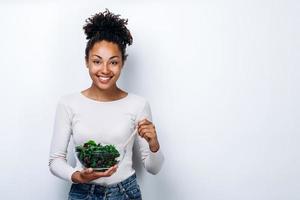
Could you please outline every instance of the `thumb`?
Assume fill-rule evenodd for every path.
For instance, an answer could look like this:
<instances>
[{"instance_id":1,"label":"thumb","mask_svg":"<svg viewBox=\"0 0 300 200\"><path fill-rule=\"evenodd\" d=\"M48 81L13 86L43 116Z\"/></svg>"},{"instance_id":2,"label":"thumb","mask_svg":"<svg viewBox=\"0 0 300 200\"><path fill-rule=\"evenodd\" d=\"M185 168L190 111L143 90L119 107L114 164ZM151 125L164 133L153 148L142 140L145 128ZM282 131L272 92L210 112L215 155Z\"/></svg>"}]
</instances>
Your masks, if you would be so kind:
<instances>
[{"instance_id":1,"label":"thumb","mask_svg":"<svg viewBox=\"0 0 300 200\"><path fill-rule=\"evenodd\" d=\"M93 169L91 168L87 168L83 170L84 175L85 174L89 174L93 172Z\"/></svg>"},{"instance_id":2,"label":"thumb","mask_svg":"<svg viewBox=\"0 0 300 200\"><path fill-rule=\"evenodd\" d=\"M148 118L145 117L141 118L141 119L137 121L136 126L137 127L143 124L143 122L144 124L147 119Z\"/></svg>"}]
</instances>

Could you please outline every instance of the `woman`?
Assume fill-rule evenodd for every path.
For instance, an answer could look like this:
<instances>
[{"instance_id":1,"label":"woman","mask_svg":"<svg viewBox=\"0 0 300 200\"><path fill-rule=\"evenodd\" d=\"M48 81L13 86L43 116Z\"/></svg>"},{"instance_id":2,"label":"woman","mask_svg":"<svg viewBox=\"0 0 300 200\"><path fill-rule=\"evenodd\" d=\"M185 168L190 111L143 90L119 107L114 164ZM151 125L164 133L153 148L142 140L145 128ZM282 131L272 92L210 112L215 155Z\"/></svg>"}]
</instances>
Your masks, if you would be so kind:
<instances>
[{"instance_id":1,"label":"woman","mask_svg":"<svg viewBox=\"0 0 300 200\"><path fill-rule=\"evenodd\" d=\"M142 199L140 189L136 179L135 171L132 166L132 151L134 147L139 149L142 161L146 170L154 175L159 172L165 159L161 151L155 127L151 121L152 119L150 105L146 99L138 95L124 91L118 87L116 83L120 75L126 59L126 46L132 44L132 37L126 26L128 21L120 18L120 15L115 15L108 10L87 19L83 28L88 40L85 52L85 60L92 82L91 87L80 92L68 94L61 97L57 105L52 139L50 151L49 168L52 174L62 179L72 182L71 188L69 194L69 200L78 199L112 199L116 200L127 199ZM66 162L67 149L71 136L75 146L80 145L89 140L94 140L100 143L115 144L120 144L125 142L129 138L136 128L138 133L132 141L128 144L126 153L121 163L117 167L116 165L103 172L96 171L91 168L84 169L76 157L76 167L74 168Z\"/></svg>"}]
</instances>

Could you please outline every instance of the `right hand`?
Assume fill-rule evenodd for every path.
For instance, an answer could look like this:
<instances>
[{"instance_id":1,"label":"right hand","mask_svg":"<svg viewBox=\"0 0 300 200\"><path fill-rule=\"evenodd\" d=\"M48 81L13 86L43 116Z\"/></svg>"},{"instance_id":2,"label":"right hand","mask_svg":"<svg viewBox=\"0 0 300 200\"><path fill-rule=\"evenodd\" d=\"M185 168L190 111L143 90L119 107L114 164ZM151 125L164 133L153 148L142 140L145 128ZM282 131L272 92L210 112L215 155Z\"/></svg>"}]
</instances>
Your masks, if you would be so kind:
<instances>
[{"instance_id":1,"label":"right hand","mask_svg":"<svg viewBox=\"0 0 300 200\"><path fill-rule=\"evenodd\" d=\"M95 171L91 168L87 168L80 171L77 171L72 174L72 181L76 183L87 183L93 180L103 177L108 177L115 173L117 169L117 165L110 167L109 169L103 172L99 172Z\"/></svg>"}]
</instances>

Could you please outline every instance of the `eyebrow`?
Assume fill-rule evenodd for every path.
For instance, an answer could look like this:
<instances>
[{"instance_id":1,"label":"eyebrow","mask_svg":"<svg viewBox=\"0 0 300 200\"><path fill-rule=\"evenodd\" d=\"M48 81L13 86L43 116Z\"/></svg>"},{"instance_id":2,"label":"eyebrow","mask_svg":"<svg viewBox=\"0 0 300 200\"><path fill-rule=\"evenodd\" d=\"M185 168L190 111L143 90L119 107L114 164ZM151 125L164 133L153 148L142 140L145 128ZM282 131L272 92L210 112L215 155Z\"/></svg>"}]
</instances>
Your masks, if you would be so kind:
<instances>
[{"instance_id":1,"label":"eyebrow","mask_svg":"<svg viewBox=\"0 0 300 200\"><path fill-rule=\"evenodd\" d=\"M102 59L102 57L98 55L95 54L91 56L95 56L101 59ZM119 58L119 56L118 56L113 56L108 59Z\"/></svg>"}]
</instances>

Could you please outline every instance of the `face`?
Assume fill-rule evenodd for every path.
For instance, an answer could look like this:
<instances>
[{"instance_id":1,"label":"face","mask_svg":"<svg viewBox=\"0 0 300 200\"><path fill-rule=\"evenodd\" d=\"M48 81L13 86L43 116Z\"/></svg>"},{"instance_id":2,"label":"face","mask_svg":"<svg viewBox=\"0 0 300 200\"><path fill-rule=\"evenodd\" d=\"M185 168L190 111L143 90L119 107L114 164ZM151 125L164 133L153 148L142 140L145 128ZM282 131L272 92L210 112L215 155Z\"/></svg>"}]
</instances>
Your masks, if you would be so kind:
<instances>
[{"instance_id":1,"label":"face","mask_svg":"<svg viewBox=\"0 0 300 200\"><path fill-rule=\"evenodd\" d=\"M89 74L93 82L93 86L95 86L101 90L109 90L116 89L116 83L120 75L123 66L122 55L117 44L103 40L102 41L96 42L93 47L89 52L89 56L87 60L86 59L86 64L89 70Z\"/></svg>"}]
</instances>

